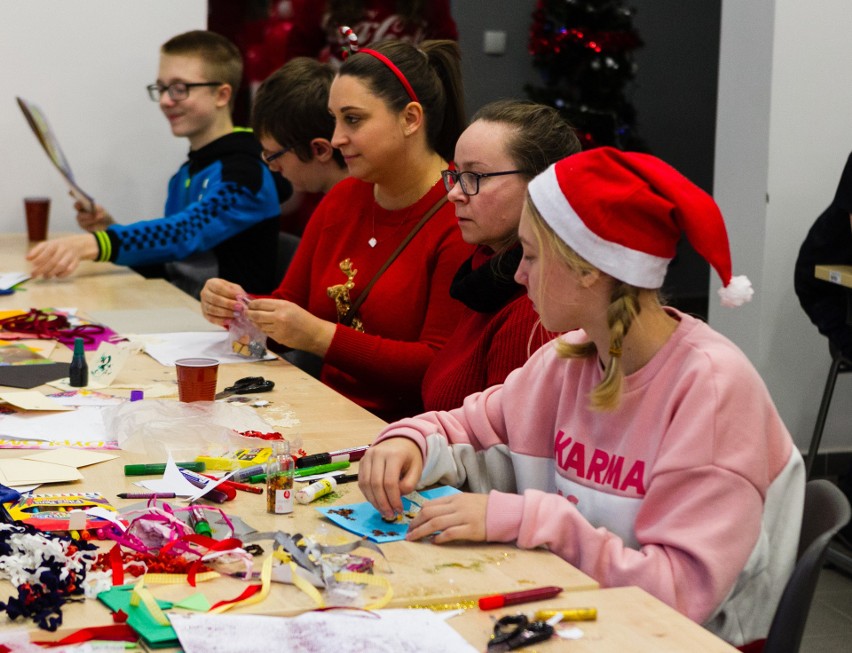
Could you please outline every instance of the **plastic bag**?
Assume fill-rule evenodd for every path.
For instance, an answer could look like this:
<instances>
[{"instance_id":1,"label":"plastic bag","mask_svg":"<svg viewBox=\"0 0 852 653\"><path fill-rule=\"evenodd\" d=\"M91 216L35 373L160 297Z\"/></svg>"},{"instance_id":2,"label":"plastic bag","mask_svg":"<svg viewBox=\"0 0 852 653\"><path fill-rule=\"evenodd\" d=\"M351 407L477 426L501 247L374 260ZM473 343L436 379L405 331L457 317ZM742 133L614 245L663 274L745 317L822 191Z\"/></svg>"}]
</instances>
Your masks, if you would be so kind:
<instances>
[{"instance_id":1,"label":"plastic bag","mask_svg":"<svg viewBox=\"0 0 852 653\"><path fill-rule=\"evenodd\" d=\"M233 352L248 359L262 359L267 355L266 344L266 335L248 319L244 308L250 300L248 296L242 295L237 298L240 303L238 313L228 326L229 338L229 344Z\"/></svg>"},{"instance_id":2,"label":"plastic bag","mask_svg":"<svg viewBox=\"0 0 852 653\"><path fill-rule=\"evenodd\" d=\"M244 445L245 439L237 432L250 430L270 431L274 429L252 409L243 405L220 402L197 402L187 403L170 400L142 400L109 407L104 410L104 422L109 434L113 434L121 449L136 453L146 453L151 459L165 460L170 453L175 460L186 459L191 460L200 455L219 456Z\"/></svg>"}]
</instances>

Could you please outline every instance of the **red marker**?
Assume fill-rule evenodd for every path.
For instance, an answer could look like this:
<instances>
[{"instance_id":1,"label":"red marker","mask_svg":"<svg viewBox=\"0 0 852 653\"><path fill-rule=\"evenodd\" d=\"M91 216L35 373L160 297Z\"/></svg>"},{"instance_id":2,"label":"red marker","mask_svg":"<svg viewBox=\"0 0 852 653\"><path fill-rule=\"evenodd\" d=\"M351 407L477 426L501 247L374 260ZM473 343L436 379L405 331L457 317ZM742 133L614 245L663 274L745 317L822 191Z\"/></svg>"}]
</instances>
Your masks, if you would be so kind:
<instances>
[{"instance_id":1,"label":"red marker","mask_svg":"<svg viewBox=\"0 0 852 653\"><path fill-rule=\"evenodd\" d=\"M238 490L259 494L263 494L263 489L259 487L231 480L224 480L216 487L223 488L229 487ZM203 473L201 475L214 480L219 480L216 476Z\"/></svg>"},{"instance_id":2,"label":"red marker","mask_svg":"<svg viewBox=\"0 0 852 653\"><path fill-rule=\"evenodd\" d=\"M478 605L481 610L488 610L497 609L505 606L542 600L549 599L554 597L561 593L562 588L554 586L547 586L538 588L483 597L478 600Z\"/></svg>"}]
</instances>

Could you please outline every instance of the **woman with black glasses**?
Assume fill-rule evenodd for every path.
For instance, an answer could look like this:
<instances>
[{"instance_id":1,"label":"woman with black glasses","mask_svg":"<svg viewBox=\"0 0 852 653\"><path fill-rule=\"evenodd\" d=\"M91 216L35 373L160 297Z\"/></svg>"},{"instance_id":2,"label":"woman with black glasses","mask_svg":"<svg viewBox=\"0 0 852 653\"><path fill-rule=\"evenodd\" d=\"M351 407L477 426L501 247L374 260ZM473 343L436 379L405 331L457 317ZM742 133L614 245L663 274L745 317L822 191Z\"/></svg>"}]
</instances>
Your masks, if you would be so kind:
<instances>
[{"instance_id":1,"label":"woman with black glasses","mask_svg":"<svg viewBox=\"0 0 852 653\"><path fill-rule=\"evenodd\" d=\"M466 306L465 313L444 348L436 354L424 378L422 393L426 410L448 410L460 406L466 396L504 381L509 372L523 364L530 354L553 336L538 325L538 317L523 288L512 279L521 257L517 229L528 182L551 164L579 150L581 146L572 129L554 109L528 101L501 100L483 107L460 137L455 149L455 168L442 173L445 186L454 205L460 231L465 242L476 246L475 253L458 269L449 294Z\"/></svg>"}]
</instances>

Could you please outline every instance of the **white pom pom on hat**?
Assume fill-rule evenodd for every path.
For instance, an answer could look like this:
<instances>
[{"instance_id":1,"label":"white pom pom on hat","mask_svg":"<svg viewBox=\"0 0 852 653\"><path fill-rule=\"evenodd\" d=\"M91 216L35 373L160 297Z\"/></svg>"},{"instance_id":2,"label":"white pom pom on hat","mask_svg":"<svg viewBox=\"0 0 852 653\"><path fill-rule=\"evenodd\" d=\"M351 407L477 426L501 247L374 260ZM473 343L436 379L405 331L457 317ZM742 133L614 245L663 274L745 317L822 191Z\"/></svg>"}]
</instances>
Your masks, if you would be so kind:
<instances>
[{"instance_id":1,"label":"white pom pom on hat","mask_svg":"<svg viewBox=\"0 0 852 653\"><path fill-rule=\"evenodd\" d=\"M712 197L666 163L651 155L601 147L572 155L554 164L529 183L529 194L538 211L554 232L583 258L602 271L620 280L637 287L653 289L662 287L668 265L675 254L680 234L685 234L692 246L715 269L724 286L719 290L722 306L738 306L750 300L753 294L751 284L745 276L733 277L729 244L722 214Z\"/></svg>"}]
</instances>

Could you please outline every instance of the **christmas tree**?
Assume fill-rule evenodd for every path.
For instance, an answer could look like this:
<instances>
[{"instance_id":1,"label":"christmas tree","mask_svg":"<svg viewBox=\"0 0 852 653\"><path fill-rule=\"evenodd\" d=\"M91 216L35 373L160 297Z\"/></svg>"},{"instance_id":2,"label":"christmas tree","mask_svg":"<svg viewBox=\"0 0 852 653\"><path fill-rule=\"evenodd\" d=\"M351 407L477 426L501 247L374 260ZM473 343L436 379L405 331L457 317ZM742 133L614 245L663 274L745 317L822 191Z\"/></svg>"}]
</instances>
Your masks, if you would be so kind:
<instances>
[{"instance_id":1,"label":"christmas tree","mask_svg":"<svg viewBox=\"0 0 852 653\"><path fill-rule=\"evenodd\" d=\"M534 66L540 71L544 85L540 87L528 85L524 88L532 100L556 107L576 128L584 148L609 145L628 150L647 150L635 130L636 112L627 95L637 70L633 52L644 44L633 26L634 10L617 0L539 0L532 17L529 47Z\"/></svg>"}]
</instances>

